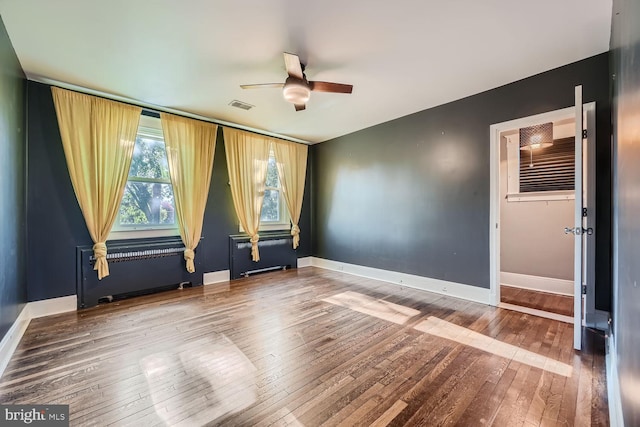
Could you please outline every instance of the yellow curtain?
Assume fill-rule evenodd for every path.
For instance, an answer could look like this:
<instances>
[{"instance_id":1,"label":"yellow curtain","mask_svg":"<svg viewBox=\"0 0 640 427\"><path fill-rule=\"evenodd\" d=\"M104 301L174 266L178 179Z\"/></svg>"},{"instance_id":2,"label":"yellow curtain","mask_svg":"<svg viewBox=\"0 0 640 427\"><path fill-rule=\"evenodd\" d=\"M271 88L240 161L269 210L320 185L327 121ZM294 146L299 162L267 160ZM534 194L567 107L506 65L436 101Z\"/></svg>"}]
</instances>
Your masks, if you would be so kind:
<instances>
[{"instance_id":1,"label":"yellow curtain","mask_svg":"<svg viewBox=\"0 0 640 427\"><path fill-rule=\"evenodd\" d=\"M59 88L52 87L53 96L62 142L72 184L89 232L94 243L93 248L96 261L93 269L98 271L98 278L102 279L110 274L106 258L107 253L106 240L116 218L127 179L136 138L141 108Z\"/></svg>"},{"instance_id":2,"label":"yellow curtain","mask_svg":"<svg viewBox=\"0 0 640 427\"><path fill-rule=\"evenodd\" d=\"M175 201L180 234L185 247L184 256L187 271L191 273L195 272L194 259L194 251L198 244L201 236L205 208L207 200L213 167L217 130L217 125L201 121L164 113L160 113Z\"/></svg>"},{"instance_id":3,"label":"yellow curtain","mask_svg":"<svg viewBox=\"0 0 640 427\"><path fill-rule=\"evenodd\" d=\"M291 219L292 223L291 235L293 236L293 248L296 249L299 244L299 234L300 230L298 224L300 217L304 192L308 147L309 146L281 140L274 140L273 145L281 187Z\"/></svg>"},{"instance_id":4,"label":"yellow curtain","mask_svg":"<svg viewBox=\"0 0 640 427\"><path fill-rule=\"evenodd\" d=\"M252 259L256 262L260 260L258 247L260 218L265 189L265 184L271 140L269 138L243 131L224 127L223 130L225 149L233 203L241 225L250 236L252 245Z\"/></svg>"}]
</instances>

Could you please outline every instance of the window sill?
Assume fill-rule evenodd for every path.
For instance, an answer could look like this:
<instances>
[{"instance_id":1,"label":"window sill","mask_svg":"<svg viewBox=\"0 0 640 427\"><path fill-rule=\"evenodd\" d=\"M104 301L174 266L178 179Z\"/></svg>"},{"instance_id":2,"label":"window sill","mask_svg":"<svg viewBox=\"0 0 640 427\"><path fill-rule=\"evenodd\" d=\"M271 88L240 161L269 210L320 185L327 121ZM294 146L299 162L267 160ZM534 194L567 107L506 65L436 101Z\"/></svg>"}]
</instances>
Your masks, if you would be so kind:
<instances>
[{"instance_id":1,"label":"window sill","mask_svg":"<svg viewBox=\"0 0 640 427\"><path fill-rule=\"evenodd\" d=\"M290 223L278 223L276 224L264 224L260 226L259 231L277 231L288 230L292 227Z\"/></svg>"},{"instance_id":2,"label":"window sill","mask_svg":"<svg viewBox=\"0 0 640 427\"><path fill-rule=\"evenodd\" d=\"M571 200L575 199L575 191L546 191L544 192L536 192L522 193L508 194L506 198L507 198L507 202L516 202L539 201L550 201Z\"/></svg>"},{"instance_id":3,"label":"window sill","mask_svg":"<svg viewBox=\"0 0 640 427\"><path fill-rule=\"evenodd\" d=\"M137 229L112 231L109 235L107 240L119 240L138 239L145 238L168 237L180 236L179 230L176 228L160 228L158 229Z\"/></svg>"},{"instance_id":4,"label":"window sill","mask_svg":"<svg viewBox=\"0 0 640 427\"><path fill-rule=\"evenodd\" d=\"M275 223L273 224L261 224L259 229L258 232L280 231L289 230L291 229L291 224L289 223ZM240 233L246 233L244 229L240 224L238 228Z\"/></svg>"}]
</instances>

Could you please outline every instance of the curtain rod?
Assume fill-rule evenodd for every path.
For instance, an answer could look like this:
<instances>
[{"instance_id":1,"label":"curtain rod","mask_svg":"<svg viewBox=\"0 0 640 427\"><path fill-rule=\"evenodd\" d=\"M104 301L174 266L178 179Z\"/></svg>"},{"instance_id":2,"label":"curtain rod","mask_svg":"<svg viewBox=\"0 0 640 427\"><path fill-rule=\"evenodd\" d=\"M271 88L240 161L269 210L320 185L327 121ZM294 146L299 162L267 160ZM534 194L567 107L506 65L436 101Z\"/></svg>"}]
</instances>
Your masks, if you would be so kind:
<instances>
[{"instance_id":1,"label":"curtain rod","mask_svg":"<svg viewBox=\"0 0 640 427\"><path fill-rule=\"evenodd\" d=\"M76 85L40 76L26 76L29 80L59 87L83 93L97 96L138 106L148 113L158 114L164 112L183 116L216 124L230 128L247 131L261 135L289 141L309 145L313 145L308 141L291 137L229 122L174 109L160 106L125 97L83 87Z\"/></svg>"}]
</instances>

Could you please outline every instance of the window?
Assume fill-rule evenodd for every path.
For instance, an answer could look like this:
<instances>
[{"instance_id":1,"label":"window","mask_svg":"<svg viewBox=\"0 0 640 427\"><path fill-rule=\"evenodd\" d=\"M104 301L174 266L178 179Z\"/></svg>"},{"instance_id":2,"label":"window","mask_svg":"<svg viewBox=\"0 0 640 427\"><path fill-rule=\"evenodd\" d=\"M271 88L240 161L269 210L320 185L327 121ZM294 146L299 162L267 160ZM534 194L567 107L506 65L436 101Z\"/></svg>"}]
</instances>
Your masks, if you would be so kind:
<instances>
[{"instance_id":1,"label":"window","mask_svg":"<svg viewBox=\"0 0 640 427\"><path fill-rule=\"evenodd\" d=\"M277 165L274 153L271 150L268 162L264 196L261 214L260 231L288 230L291 226L290 221L290 217L283 194L280 187L280 183L277 169ZM244 232L241 226L239 231Z\"/></svg>"},{"instance_id":2,"label":"window","mask_svg":"<svg viewBox=\"0 0 640 427\"><path fill-rule=\"evenodd\" d=\"M173 191L170 179L168 164L160 119L146 116L142 116L139 126L129 173L114 230L117 234L137 230L172 230L168 235L176 234L177 226ZM167 235L167 233L155 233L154 236L161 235ZM121 238L125 236L114 236Z\"/></svg>"},{"instance_id":3,"label":"window","mask_svg":"<svg viewBox=\"0 0 640 427\"><path fill-rule=\"evenodd\" d=\"M519 139L518 130L504 132L503 136L506 140L508 178L507 185L507 201L547 200L559 200L574 199L574 187L575 155L574 151L575 139L573 135L575 131L573 119L554 123L554 144L548 147L536 149L531 151L519 149Z\"/></svg>"},{"instance_id":4,"label":"window","mask_svg":"<svg viewBox=\"0 0 640 427\"><path fill-rule=\"evenodd\" d=\"M520 151L519 188L519 193L558 191L573 191L575 187L575 154L574 150L575 144L575 138L570 138L555 139L552 146L530 151Z\"/></svg>"}]
</instances>

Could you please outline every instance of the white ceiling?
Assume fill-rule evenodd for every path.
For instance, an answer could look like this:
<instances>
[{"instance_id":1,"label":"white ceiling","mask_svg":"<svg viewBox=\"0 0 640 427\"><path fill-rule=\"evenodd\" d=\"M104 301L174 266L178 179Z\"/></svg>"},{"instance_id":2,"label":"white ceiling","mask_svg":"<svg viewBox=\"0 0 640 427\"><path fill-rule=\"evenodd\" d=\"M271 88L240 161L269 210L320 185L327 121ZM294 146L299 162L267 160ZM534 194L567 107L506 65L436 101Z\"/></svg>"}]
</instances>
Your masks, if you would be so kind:
<instances>
[{"instance_id":1,"label":"white ceiling","mask_svg":"<svg viewBox=\"0 0 640 427\"><path fill-rule=\"evenodd\" d=\"M22 66L29 79L62 82L148 104L169 108L309 142L319 142L502 85L609 50L612 0L462 0L440 1L416 0L385 1L371 0L55 0L0 0L0 13ZM354 84L353 95L314 92L304 111L296 112L277 89L241 90L239 84L284 82L286 75L282 55L283 51L299 54L309 79ZM236 99L256 106L247 112L227 105Z\"/></svg>"}]
</instances>

